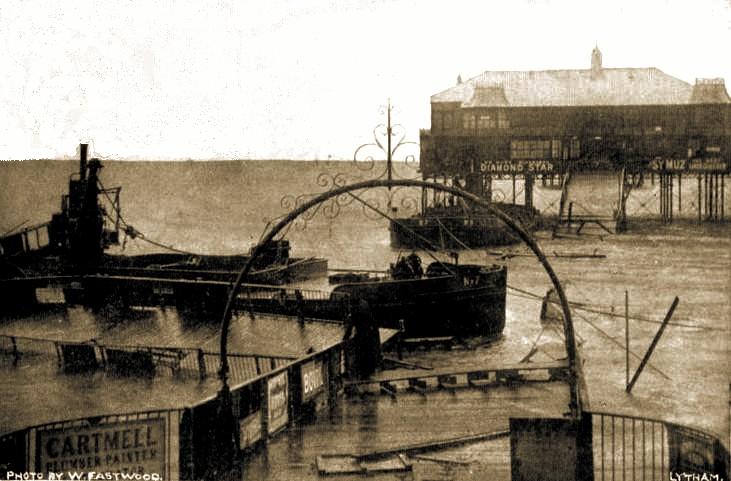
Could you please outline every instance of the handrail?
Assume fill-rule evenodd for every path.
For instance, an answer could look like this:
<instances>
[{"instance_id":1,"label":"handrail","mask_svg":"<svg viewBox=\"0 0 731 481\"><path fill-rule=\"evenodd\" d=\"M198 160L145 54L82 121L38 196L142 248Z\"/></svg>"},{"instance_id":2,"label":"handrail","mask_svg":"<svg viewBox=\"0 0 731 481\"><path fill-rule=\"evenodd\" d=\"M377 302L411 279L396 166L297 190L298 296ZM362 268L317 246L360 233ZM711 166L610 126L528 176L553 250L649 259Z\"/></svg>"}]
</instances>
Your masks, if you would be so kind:
<instances>
[{"instance_id":1,"label":"handrail","mask_svg":"<svg viewBox=\"0 0 731 481\"><path fill-rule=\"evenodd\" d=\"M724 444L723 440L716 434L705 429L694 426L686 425L680 423L659 418L649 417L637 415L618 413L612 413L604 411L590 410L584 410L585 414L622 418L631 420L651 422L677 427L689 430L705 436Z\"/></svg>"}]
</instances>

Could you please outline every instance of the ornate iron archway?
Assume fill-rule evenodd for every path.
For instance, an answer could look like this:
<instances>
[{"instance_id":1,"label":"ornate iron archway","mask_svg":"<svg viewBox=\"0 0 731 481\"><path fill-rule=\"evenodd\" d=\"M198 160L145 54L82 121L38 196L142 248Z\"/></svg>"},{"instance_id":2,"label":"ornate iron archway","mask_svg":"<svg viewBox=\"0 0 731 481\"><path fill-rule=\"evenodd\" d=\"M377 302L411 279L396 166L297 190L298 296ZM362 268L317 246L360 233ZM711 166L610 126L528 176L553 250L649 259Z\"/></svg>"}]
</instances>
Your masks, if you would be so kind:
<instances>
[{"instance_id":1,"label":"ornate iron archway","mask_svg":"<svg viewBox=\"0 0 731 481\"><path fill-rule=\"evenodd\" d=\"M337 186L310 199L297 206L270 228L253 250L249 259L239 273L229 293L221 323L220 348L220 365L219 376L222 384L219 395L222 418L218 420L223 424L219 434L230 439L221 439L223 451L227 451L224 446L234 440L228 435L227 423L233 423L232 415L229 411L231 406L231 395L228 383L228 371L227 348L228 334L234 302L239 289L265 245L290 224L307 211L330 199L349 194L354 191L376 188L411 187L433 189L458 196L483 208L503 222L520 237L536 256L546 272L559 298L564 320L563 326L568 362L570 393L570 410L572 417L579 419L581 412L581 402L578 384L580 380L577 375L577 353L573 323L566 295L556 274L537 242L519 223L478 196L455 187L420 180L398 179L364 181L348 185Z\"/></svg>"}]
</instances>

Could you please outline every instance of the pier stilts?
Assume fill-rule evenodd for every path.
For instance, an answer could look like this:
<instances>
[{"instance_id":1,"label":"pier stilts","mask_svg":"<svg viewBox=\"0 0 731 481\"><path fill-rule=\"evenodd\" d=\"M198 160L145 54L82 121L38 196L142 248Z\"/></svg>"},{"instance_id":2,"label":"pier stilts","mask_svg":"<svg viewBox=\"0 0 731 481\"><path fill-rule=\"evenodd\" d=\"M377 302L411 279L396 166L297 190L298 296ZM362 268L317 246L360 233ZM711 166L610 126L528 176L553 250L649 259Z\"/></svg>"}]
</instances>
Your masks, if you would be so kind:
<instances>
[{"instance_id":1,"label":"pier stilts","mask_svg":"<svg viewBox=\"0 0 731 481\"><path fill-rule=\"evenodd\" d=\"M678 213L682 212L682 174L678 173Z\"/></svg>"},{"instance_id":2,"label":"pier stilts","mask_svg":"<svg viewBox=\"0 0 731 481\"><path fill-rule=\"evenodd\" d=\"M699 173L697 180L698 181L697 192L697 200L698 220L699 225L702 221L702 177Z\"/></svg>"},{"instance_id":3,"label":"pier stilts","mask_svg":"<svg viewBox=\"0 0 731 481\"><path fill-rule=\"evenodd\" d=\"M629 301L628 291L626 289L625 294L625 322L626 360L626 387L629 387L629 379L630 347L629 322L629 312L628 314L629 306L628 307Z\"/></svg>"},{"instance_id":4,"label":"pier stilts","mask_svg":"<svg viewBox=\"0 0 731 481\"><path fill-rule=\"evenodd\" d=\"M725 198L725 174L721 174L721 189L720 187L721 193L720 205L721 213L721 221L725 220L724 210Z\"/></svg>"},{"instance_id":5,"label":"pier stilts","mask_svg":"<svg viewBox=\"0 0 731 481\"><path fill-rule=\"evenodd\" d=\"M626 232L627 226L626 203L633 184L633 179L627 175L626 167L623 167L618 178L618 188L617 211L615 215L615 232L619 233Z\"/></svg>"},{"instance_id":6,"label":"pier stilts","mask_svg":"<svg viewBox=\"0 0 731 481\"><path fill-rule=\"evenodd\" d=\"M524 177L525 186L524 184L524 205L529 208L533 208L533 194L534 176L526 174Z\"/></svg>"},{"instance_id":7,"label":"pier stilts","mask_svg":"<svg viewBox=\"0 0 731 481\"><path fill-rule=\"evenodd\" d=\"M659 173L660 193L660 214L662 222L671 224L673 216L673 175L666 173Z\"/></svg>"}]
</instances>

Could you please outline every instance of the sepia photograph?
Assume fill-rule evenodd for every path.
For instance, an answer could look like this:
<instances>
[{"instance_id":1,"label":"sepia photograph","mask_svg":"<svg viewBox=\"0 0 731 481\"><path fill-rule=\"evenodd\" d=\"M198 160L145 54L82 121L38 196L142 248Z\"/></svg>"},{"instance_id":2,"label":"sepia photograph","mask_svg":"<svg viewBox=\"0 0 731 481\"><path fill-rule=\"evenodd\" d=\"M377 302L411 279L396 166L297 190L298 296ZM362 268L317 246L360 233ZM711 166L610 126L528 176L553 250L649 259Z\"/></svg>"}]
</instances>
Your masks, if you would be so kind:
<instances>
[{"instance_id":1,"label":"sepia photograph","mask_svg":"<svg viewBox=\"0 0 731 481\"><path fill-rule=\"evenodd\" d=\"M731 213L725 205L731 189L731 0L536 0L454 1L381 0L73 2L5 0L0 12L0 264L0 480L289 481L626 481L731 481Z\"/></svg>"}]
</instances>

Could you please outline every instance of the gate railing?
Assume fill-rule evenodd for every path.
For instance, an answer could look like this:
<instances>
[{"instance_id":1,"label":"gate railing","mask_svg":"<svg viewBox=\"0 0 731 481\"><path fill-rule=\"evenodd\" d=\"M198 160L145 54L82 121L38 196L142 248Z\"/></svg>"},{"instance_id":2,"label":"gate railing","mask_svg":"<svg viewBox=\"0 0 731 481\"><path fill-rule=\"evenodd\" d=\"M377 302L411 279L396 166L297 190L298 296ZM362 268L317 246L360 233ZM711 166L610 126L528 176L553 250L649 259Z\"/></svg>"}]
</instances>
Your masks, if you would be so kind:
<instances>
[{"instance_id":1,"label":"gate railing","mask_svg":"<svg viewBox=\"0 0 731 481\"><path fill-rule=\"evenodd\" d=\"M713 480L729 479L729 451L716 436L701 430L657 419L643 417L602 412L591 412L593 433L592 437L594 476L594 481L617 481L634 480L649 481L675 479L684 479L684 474L703 476Z\"/></svg>"}]
</instances>

